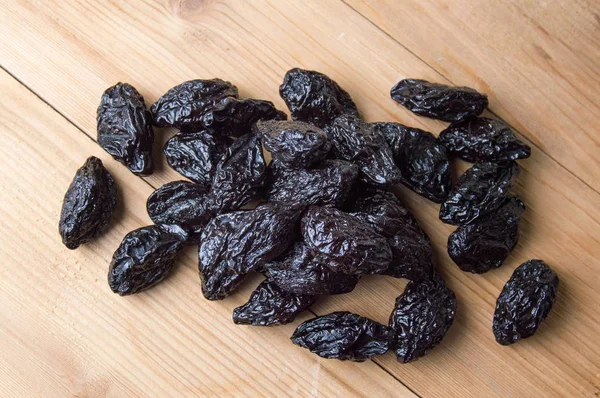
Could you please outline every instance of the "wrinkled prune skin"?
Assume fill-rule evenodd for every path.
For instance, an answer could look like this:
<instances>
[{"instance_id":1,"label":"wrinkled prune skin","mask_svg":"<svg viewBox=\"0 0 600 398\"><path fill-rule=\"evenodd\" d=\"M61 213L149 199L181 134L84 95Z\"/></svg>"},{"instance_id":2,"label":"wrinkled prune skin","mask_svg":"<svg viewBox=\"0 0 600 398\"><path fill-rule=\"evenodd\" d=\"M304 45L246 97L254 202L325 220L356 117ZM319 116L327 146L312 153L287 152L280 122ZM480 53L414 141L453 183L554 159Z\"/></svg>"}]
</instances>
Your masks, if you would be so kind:
<instances>
[{"instance_id":1,"label":"wrinkled prune skin","mask_svg":"<svg viewBox=\"0 0 600 398\"><path fill-rule=\"evenodd\" d=\"M202 232L199 249L199 268L204 296L210 300L216 300L223 299L234 290L248 272L257 270L266 263L273 260L283 253L292 243L296 237L294 233L301 210L269 203L265 203L252 210L238 211L217 216L208 223Z\"/></svg>"},{"instance_id":2,"label":"wrinkled prune skin","mask_svg":"<svg viewBox=\"0 0 600 398\"><path fill-rule=\"evenodd\" d=\"M263 145L271 154L272 159L284 168L299 169L307 168L314 164L324 160L331 149L331 145L324 131L317 127L307 123L298 121L280 121L273 120L269 121L260 121L254 126L254 130L260 137Z\"/></svg>"},{"instance_id":3,"label":"wrinkled prune skin","mask_svg":"<svg viewBox=\"0 0 600 398\"><path fill-rule=\"evenodd\" d=\"M332 123L335 118L343 114L359 115L358 111L349 94L334 81L324 74L314 71L293 68L287 72L279 89L280 96L286 103L293 119L310 123L322 128Z\"/></svg>"},{"instance_id":4,"label":"wrinkled prune skin","mask_svg":"<svg viewBox=\"0 0 600 398\"><path fill-rule=\"evenodd\" d=\"M395 164L392 150L388 145L383 135L373 124L369 124L361 120L358 116L348 115L343 115L335 119L327 131L333 146L333 152L337 158L351 161L357 165L361 172L361 180L373 185L390 186L399 182L401 178L400 171Z\"/></svg>"},{"instance_id":5,"label":"wrinkled prune skin","mask_svg":"<svg viewBox=\"0 0 600 398\"><path fill-rule=\"evenodd\" d=\"M334 271L349 274L361 274L378 273L388 268L391 260L391 250L387 241L384 237L376 233L369 225L347 213L331 208L311 206L306 212L301 220L301 231L304 241L311 251L329 260L326 265Z\"/></svg>"},{"instance_id":6,"label":"wrinkled prune skin","mask_svg":"<svg viewBox=\"0 0 600 398\"><path fill-rule=\"evenodd\" d=\"M414 113L419 115L450 122L458 121L470 116L476 116L482 113L484 109L488 106L488 100L487 95L480 93L473 89L467 87L449 86L443 84L433 83L419 79L404 79L397 83L391 90L391 98L405 107Z\"/></svg>"},{"instance_id":7,"label":"wrinkled prune skin","mask_svg":"<svg viewBox=\"0 0 600 398\"><path fill-rule=\"evenodd\" d=\"M125 165L129 170L138 175L149 175L153 172L152 149L154 134L151 123L152 117L146 107L143 96L132 86L126 83L119 83L109 88L103 93L100 104L97 110L97 140L100 146L116 160Z\"/></svg>"},{"instance_id":8,"label":"wrinkled prune skin","mask_svg":"<svg viewBox=\"0 0 600 398\"><path fill-rule=\"evenodd\" d=\"M261 145L256 135L248 134L235 140L222 157L216 167L209 196L211 201L212 210L219 213L235 210L248 203L264 184L266 173L266 165Z\"/></svg>"},{"instance_id":9,"label":"wrinkled prune skin","mask_svg":"<svg viewBox=\"0 0 600 398\"><path fill-rule=\"evenodd\" d=\"M518 242L520 217L525 209L523 202L518 197L512 196L498 210L470 224L461 226L449 236L447 245L449 255L462 271L480 274L501 266Z\"/></svg>"},{"instance_id":10,"label":"wrinkled prune skin","mask_svg":"<svg viewBox=\"0 0 600 398\"><path fill-rule=\"evenodd\" d=\"M176 225L167 225L161 224L142 227L127 234L114 254L110 266L108 274L108 282L112 291L122 296L133 294L149 288L163 280L173 268L175 257L179 252L188 238L187 233L180 227Z\"/></svg>"},{"instance_id":11,"label":"wrinkled prune skin","mask_svg":"<svg viewBox=\"0 0 600 398\"><path fill-rule=\"evenodd\" d=\"M156 190L148 197L146 205L148 214L155 224L173 224L178 225L184 229L189 233L190 243L197 243L199 239L202 228L209 222L213 215L207 199L207 189L201 185L185 181L174 181L164 185Z\"/></svg>"},{"instance_id":12,"label":"wrinkled prune skin","mask_svg":"<svg viewBox=\"0 0 600 398\"><path fill-rule=\"evenodd\" d=\"M443 202L447 197L452 185L450 165L446 149L438 143L435 137L430 133L421 129L408 127L398 123L388 122L390 123L376 123L374 128L382 133L392 151L396 165L400 171L401 182L417 193L437 203Z\"/></svg>"},{"instance_id":13,"label":"wrinkled prune skin","mask_svg":"<svg viewBox=\"0 0 600 398\"><path fill-rule=\"evenodd\" d=\"M297 295L283 290L275 283L271 280L265 279L254 291L251 295L249 301L243 305L234 309L233 314L233 321L237 324L246 324L256 326L261 326L282 325L292 322L298 314L308 309L316 300L316 296L306 295Z\"/></svg>"},{"instance_id":14,"label":"wrinkled prune skin","mask_svg":"<svg viewBox=\"0 0 600 398\"><path fill-rule=\"evenodd\" d=\"M485 162L475 164L461 176L451 191L447 199L440 207L439 217L442 222L454 225L466 225L481 217L493 212L504 203L508 195L514 178L518 176L521 168L514 162L510 161L501 163Z\"/></svg>"},{"instance_id":15,"label":"wrinkled prune skin","mask_svg":"<svg viewBox=\"0 0 600 398\"><path fill-rule=\"evenodd\" d=\"M59 224L59 231L64 245L70 249L74 249L98 236L105 230L111 219L117 204L117 197L115 184L111 175L104 167L101 160L91 155L86 161L82 167L78 169L64 197Z\"/></svg>"},{"instance_id":16,"label":"wrinkled prune skin","mask_svg":"<svg viewBox=\"0 0 600 398\"><path fill-rule=\"evenodd\" d=\"M376 355L385 354L389 349L389 343L390 331L386 326L367 318L348 312L335 312L330 314L311 319L300 324L291 337L292 342L297 345L306 348L323 358L362 362Z\"/></svg>"},{"instance_id":17,"label":"wrinkled prune skin","mask_svg":"<svg viewBox=\"0 0 600 398\"><path fill-rule=\"evenodd\" d=\"M396 299L396 304L389 321L389 327L391 331L391 349L395 351L398 362L407 363L415 360L425 355L440 343L453 322L457 304L455 294L446 285L441 276L435 276L434 278L408 282L404 292Z\"/></svg>"},{"instance_id":18,"label":"wrinkled prune skin","mask_svg":"<svg viewBox=\"0 0 600 398\"><path fill-rule=\"evenodd\" d=\"M349 194L353 183L358 177L358 167L349 162L338 160L325 160L313 168L309 169L289 169L281 167L274 160L269 167L269 176L265 196L269 202L286 203L291 206L304 207L311 205L316 205L326 207L341 207Z\"/></svg>"},{"instance_id":19,"label":"wrinkled prune skin","mask_svg":"<svg viewBox=\"0 0 600 398\"><path fill-rule=\"evenodd\" d=\"M180 134L175 135L167 141L163 149L166 158L169 165L183 176L207 188L211 186L216 167L219 161L231 143L227 138L213 135L206 131L199 131Z\"/></svg>"},{"instance_id":20,"label":"wrinkled prune skin","mask_svg":"<svg viewBox=\"0 0 600 398\"><path fill-rule=\"evenodd\" d=\"M274 261L266 264L265 269L271 279L282 289L288 292L298 295L332 295L348 293L353 290L359 280L359 275L349 275L332 271L327 265L327 260L315 255L309 249L303 242L298 242L286 253Z\"/></svg>"},{"instance_id":21,"label":"wrinkled prune skin","mask_svg":"<svg viewBox=\"0 0 600 398\"><path fill-rule=\"evenodd\" d=\"M175 127L181 130L192 131L202 130L204 127L204 118L206 113L222 100L227 97L238 98L238 91L237 87L229 82L216 78L215 79L199 80L201 79L187 81L170 89L150 107L153 117L153 122L156 126L163 127Z\"/></svg>"},{"instance_id":22,"label":"wrinkled prune skin","mask_svg":"<svg viewBox=\"0 0 600 398\"><path fill-rule=\"evenodd\" d=\"M493 330L497 343L504 345L510 345L521 339L531 337L537 330L542 321L547 317L552 308L555 301L559 283L559 279L556 273L546 264L541 260L530 260L517 267L509 280L504 287L498 298L493 320Z\"/></svg>"},{"instance_id":23,"label":"wrinkled prune skin","mask_svg":"<svg viewBox=\"0 0 600 398\"><path fill-rule=\"evenodd\" d=\"M392 259L388 268L382 272L382 274L398 278L405 278L414 281L431 278L434 272L433 259L433 254L430 239L418 225L405 224L401 230L388 240L392 253Z\"/></svg>"},{"instance_id":24,"label":"wrinkled prune skin","mask_svg":"<svg viewBox=\"0 0 600 398\"><path fill-rule=\"evenodd\" d=\"M528 158L531 153L530 147L515 137L511 128L502 121L483 117L472 117L452 124L440 133L438 140L451 153L466 161L472 162L485 161L502 161Z\"/></svg>"}]
</instances>

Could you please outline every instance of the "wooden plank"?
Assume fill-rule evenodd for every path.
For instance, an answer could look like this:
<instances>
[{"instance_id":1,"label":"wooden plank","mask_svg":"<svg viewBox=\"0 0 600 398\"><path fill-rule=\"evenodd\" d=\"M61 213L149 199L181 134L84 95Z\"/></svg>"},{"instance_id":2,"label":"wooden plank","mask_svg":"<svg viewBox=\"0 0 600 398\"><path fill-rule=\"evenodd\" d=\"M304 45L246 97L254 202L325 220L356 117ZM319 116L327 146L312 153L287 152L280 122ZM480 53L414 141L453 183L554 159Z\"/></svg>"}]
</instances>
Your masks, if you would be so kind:
<instances>
[{"instance_id":1,"label":"wooden plank","mask_svg":"<svg viewBox=\"0 0 600 398\"><path fill-rule=\"evenodd\" d=\"M343 0L455 84L474 86L490 95L490 109L517 128L553 158L596 190L600 192L600 136L597 131L600 124L600 36L598 32L600 20L600 1L540 1L487 0L482 2L443 0L419 1ZM415 73L409 77L420 77Z\"/></svg>"},{"instance_id":2,"label":"wooden plank","mask_svg":"<svg viewBox=\"0 0 600 398\"><path fill-rule=\"evenodd\" d=\"M0 204L0 250L3 260L0 269L0 386L5 396L116 396L261 396L266 392L275 396L415 396L372 361L360 366L323 360L292 344L289 339L295 325L272 328L251 328L236 326L231 321L231 310L245 301L258 278L252 278L238 294L223 302L208 302L202 298L197 273L197 258L194 247L184 251L173 276L148 292L124 299L113 294L107 286L106 275L112 253L126 232L151 222L145 213L145 199L153 188L115 162L93 142L2 70L0 74L0 171L0 184L3 194ZM100 157L116 179L121 194L118 215L106 234L97 240L74 251L67 250L60 242L57 226L62 198L75 171L90 154Z\"/></svg>"},{"instance_id":3,"label":"wooden plank","mask_svg":"<svg viewBox=\"0 0 600 398\"><path fill-rule=\"evenodd\" d=\"M189 78L218 76L235 81L244 94L271 99L282 105L275 92L284 71L296 64L328 73L350 91L368 120L398 120L438 132L444 124L418 118L394 104L388 97L389 89L400 77L414 74L435 80L440 76L347 7L337 2L263 2L243 3L222 1L206 3L187 2L168 4L88 4L84 2L60 2L51 6L10 3L3 10L2 38L3 64L93 137L95 104L104 88L123 78L139 87L150 102L172 85ZM527 162L517 188L529 207L523 222L523 240L505 267L481 277L463 274L446 258L444 242L451 229L437 221L437 207L402 189L402 195L432 237L436 247L439 265L458 295L460 303L458 319L446 341L427 358L405 367L394 363L393 355L379 362L418 392L430 396L488 396L591 395L598 390L600 361L596 348L598 311L593 305L598 299L598 218L599 196L538 150ZM516 264L532 257L542 257L560 271L563 292L556 309L537 337L510 348L496 346L489 331L495 298ZM384 322L404 282L378 278L368 278L353 294L325 299L316 309L319 313L342 309L355 310ZM154 185L179 177L169 169L147 179ZM46 67L42 73L32 66L31 52ZM140 50L153 48L151 56ZM122 44L122 37L133 38Z\"/></svg>"}]
</instances>

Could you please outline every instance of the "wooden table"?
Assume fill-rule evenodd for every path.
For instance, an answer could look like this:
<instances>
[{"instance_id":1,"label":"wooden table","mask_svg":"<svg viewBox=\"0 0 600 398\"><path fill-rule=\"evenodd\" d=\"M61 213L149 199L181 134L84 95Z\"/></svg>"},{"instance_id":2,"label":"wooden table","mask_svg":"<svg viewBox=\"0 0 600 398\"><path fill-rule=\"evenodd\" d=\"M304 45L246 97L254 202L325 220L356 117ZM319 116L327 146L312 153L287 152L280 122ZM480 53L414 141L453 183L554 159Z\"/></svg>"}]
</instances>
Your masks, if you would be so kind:
<instances>
[{"instance_id":1,"label":"wooden table","mask_svg":"<svg viewBox=\"0 0 600 398\"><path fill-rule=\"evenodd\" d=\"M600 396L600 2L583 0L563 1L340 0L258 1L219 0L89 1L2 0L0 6L0 178L1 194L0 253L0 395L25 397L104 396L332 396L483 397ZM167 167L159 151L169 132L157 131L156 156L159 168L151 177L139 178L114 161L95 142L95 111L104 88L124 80L136 86L150 104L169 88L187 79L221 77L238 85L243 96L268 99L285 109L277 89L286 70L296 66L324 71L348 90L368 121L399 121L438 133L445 124L412 115L389 98L389 90L400 78L413 77L474 87L489 94L491 116L506 120L532 148L532 158L521 162L522 171L515 190L527 204L519 245L502 268L481 276L462 273L446 255L446 239L453 228L437 221L438 206L403 188L402 197L433 240L437 264L460 300L456 321L441 345L426 357L409 365L398 364L392 353L361 364L324 360L288 342L297 323L264 329L233 325L231 311L244 302L260 278L250 278L240 291L222 302L208 302L201 295L194 247L184 252L172 277L146 293L124 298L112 294L106 283L107 268L115 248L127 231L151 223L145 211L145 198L157 187L180 176ZM551 315L533 338L506 348L495 343L490 326L496 297L516 266L529 258L542 258L558 271L561 280L559 298ZM57 226L62 199L75 171L90 154L101 158L117 181L121 194L118 215L106 234L73 252L61 246ZM396 296L402 292L406 281L367 276L351 294L321 299L300 321L336 310L350 310L386 323ZM457 172L469 166L457 163Z\"/></svg>"}]
</instances>

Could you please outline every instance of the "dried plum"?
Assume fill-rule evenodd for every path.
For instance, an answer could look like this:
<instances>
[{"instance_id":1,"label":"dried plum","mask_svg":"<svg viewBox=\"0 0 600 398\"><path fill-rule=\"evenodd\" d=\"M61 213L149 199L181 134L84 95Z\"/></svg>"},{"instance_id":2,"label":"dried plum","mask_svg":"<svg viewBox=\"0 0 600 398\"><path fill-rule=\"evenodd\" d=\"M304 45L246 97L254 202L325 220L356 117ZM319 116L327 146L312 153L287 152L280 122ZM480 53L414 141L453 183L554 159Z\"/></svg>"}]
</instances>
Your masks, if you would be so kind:
<instances>
[{"instance_id":1,"label":"dried plum","mask_svg":"<svg viewBox=\"0 0 600 398\"><path fill-rule=\"evenodd\" d=\"M148 175L153 173L152 148L154 135L151 122L152 118L150 113L147 109L142 95L132 86L126 83L119 83L109 88L103 93L100 104L97 110L97 140L100 146L116 160L125 165L129 170L138 175Z\"/></svg>"},{"instance_id":2,"label":"dried plum","mask_svg":"<svg viewBox=\"0 0 600 398\"><path fill-rule=\"evenodd\" d=\"M476 116L482 113L488 105L487 95L478 92L472 88L449 86L443 84L433 83L419 79L404 79L397 83L391 90L391 98L414 113L419 115L450 122L458 121L470 116Z\"/></svg>"},{"instance_id":3,"label":"dried plum","mask_svg":"<svg viewBox=\"0 0 600 398\"><path fill-rule=\"evenodd\" d=\"M98 236L105 230L111 219L117 204L117 197L115 183L109 172L105 169L101 160L91 155L86 161L82 167L78 169L64 197L59 224L59 231L64 245L70 249L74 249Z\"/></svg>"},{"instance_id":4,"label":"dried plum","mask_svg":"<svg viewBox=\"0 0 600 398\"><path fill-rule=\"evenodd\" d=\"M434 271L432 247L429 237L422 231L418 225L404 224L403 228L388 240L392 254L392 259L388 268L380 273L397 278L405 278L415 281L432 277Z\"/></svg>"}]
</instances>

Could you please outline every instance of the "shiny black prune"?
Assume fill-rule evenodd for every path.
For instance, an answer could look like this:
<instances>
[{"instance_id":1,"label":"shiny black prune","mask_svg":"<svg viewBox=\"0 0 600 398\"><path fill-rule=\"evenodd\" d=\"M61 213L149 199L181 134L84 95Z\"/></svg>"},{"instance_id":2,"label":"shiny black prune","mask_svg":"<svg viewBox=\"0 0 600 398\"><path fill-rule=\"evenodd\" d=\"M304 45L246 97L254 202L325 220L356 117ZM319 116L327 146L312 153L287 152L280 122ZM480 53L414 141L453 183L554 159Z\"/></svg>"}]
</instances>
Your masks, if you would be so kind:
<instances>
[{"instance_id":1,"label":"shiny black prune","mask_svg":"<svg viewBox=\"0 0 600 398\"><path fill-rule=\"evenodd\" d=\"M430 279L409 282L404 291L396 300L396 304L389 321L389 327L391 331L391 349L395 351L398 361L404 363L413 361L425 355L441 342L453 322L457 305L455 294L446 285L440 275Z\"/></svg>"},{"instance_id":2,"label":"shiny black prune","mask_svg":"<svg viewBox=\"0 0 600 398\"><path fill-rule=\"evenodd\" d=\"M498 298L493 321L493 331L497 342L503 345L510 345L521 339L531 337L537 330L541 323L548 315L552 308L556 298L559 282L557 274L546 264L541 260L529 260L516 268L511 277L504 287Z\"/></svg>"},{"instance_id":3,"label":"shiny black prune","mask_svg":"<svg viewBox=\"0 0 600 398\"><path fill-rule=\"evenodd\" d=\"M498 210L470 224L461 226L449 236L447 245L449 255L456 264L464 271L474 273L483 273L500 266L518 243L520 217L525 209L523 202L518 197L512 196Z\"/></svg>"},{"instance_id":4,"label":"shiny black prune","mask_svg":"<svg viewBox=\"0 0 600 398\"><path fill-rule=\"evenodd\" d=\"M264 184L266 173L266 164L263 156L262 147L257 137L249 134L235 140L222 157L216 167L209 196L211 201L212 210L219 213L235 210L248 203Z\"/></svg>"},{"instance_id":5,"label":"shiny black prune","mask_svg":"<svg viewBox=\"0 0 600 398\"><path fill-rule=\"evenodd\" d=\"M156 190L148 197L146 205L148 214L154 223L159 224L175 224L180 226L190 234L190 240L193 244L198 241L202 229L210 220L214 214L211 210L206 194L207 192L206 188L201 185L185 181L174 181L164 185Z\"/></svg>"},{"instance_id":6,"label":"shiny black prune","mask_svg":"<svg viewBox=\"0 0 600 398\"><path fill-rule=\"evenodd\" d=\"M304 206L315 205L327 207L341 207L358 175L358 167L349 162L338 160L325 160L313 168L309 169L289 169L279 166L277 162L272 162L269 167L269 180L265 194L268 201L288 204L294 206Z\"/></svg>"},{"instance_id":7,"label":"shiny black prune","mask_svg":"<svg viewBox=\"0 0 600 398\"><path fill-rule=\"evenodd\" d=\"M430 133L421 129L408 127L398 123L376 123L374 127L383 134L393 154L395 162L400 171L401 182L419 194L437 203L443 202L447 197L452 185L450 166L448 155L446 149L436 141L435 137Z\"/></svg>"},{"instance_id":8,"label":"shiny black prune","mask_svg":"<svg viewBox=\"0 0 600 398\"><path fill-rule=\"evenodd\" d=\"M266 279L253 291L248 302L241 306L234 309L233 314L233 321L237 324L247 324L257 326L283 325L292 322L298 314L306 310L316 301L316 297L311 295L297 295L283 290L272 280Z\"/></svg>"},{"instance_id":9,"label":"shiny black prune","mask_svg":"<svg viewBox=\"0 0 600 398\"><path fill-rule=\"evenodd\" d=\"M393 100L399 103L414 113L419 115L450 122L458 121L470 116L476 116L482 113L488 105L487 95L480 93L473 89L467 87L449 86L443 84L433 83L419 79L404 79L399 82L392 88L390 93Z\"/></svg>"},{"instance_id":10,"label":"shiny black prune","mask_svg":"<svg viewBox=\"0 0 600 398\"><path fill-rule=\"evenodd\" d=\"M372 124L368 124L355 115L343 115L335 119L334 123L327 129L333 148L333 152L337 158L351 161L357 165L361 172L361 179L369 184L389 186L399 182L401 178L400 172L394 162L393 153L381 132Z\"/></svg>"},{"instance_id":11,"label":"shiny black prune","mask_svg":"<svg viewBox=\"0 0 600 398\"><path fill-rule=\"evenodd\" d=\"M169 165L175 170L185 177L207 188L211 186L217 164L231 143L227 138L213 135L206 131L199 131L180 134L175 135L167 141L163 149L166 158Z\"/></svg>"},{"instance_id":12,"label":"shiny black prune","mask_svg":"<svg viewBox=\"0 0 600 398\"><path fill-rule=\"evenodd\" d=\"M126 83L119 83L109 88L103 93L100 104L97 110L97 140L100 146L110 154L113 158L126 166L129 170L138 175L148 175L153 173L152 148L154 135L151 122L152 118L150 113L147 109L142 95L132 86Z\"/></svg>"},{"instance_id":13,"label":"shiny black prune","mask_svg":"<svg viewBox=\"0 0 600 398\"><path fill-rule=\"evenodd\" d=\"M314 71L293 68L286 73L283 83L279 88L280 95L290 110L293 119L307 122L322 128L332 123L335 118L343 114L359 115L358 111L349 94L334 81L324 74Z\"/></svg>"},{"instance_id":14,"label":"shiny black prune","mask_svg":"<svg viewBox=\"0 0 600 398\"><path fill-rule=\"evenodd\" d=\"M199 80L201 79L187 81L172 88L160 98L151 106L151 110L153 117L153 122L156 126L163 127L175 127L181 130L192 131L202 130L204 127L204 118L206 113L222 100L227 97L238 98L238 91L237 87L229 82L216 78L215 79Z\"/></svg>"},{"instance_id":15,"label":"shiny black prune","mask_svg":"<svg viewBox=\"0 0 600 398\"><path fill-rule=\"evenodd\" d=\"M510 161L501 163L485 162L475 164L462 175L451 191L447 199L440 207L439 217L442 222L454 225L463 225L471 223L478 218L493 212L504 203L508 195L514 178L518 176L521 168L514 162Z\"/></svg>"},{"instance_id":16,"label":"shiny black prune","mask_svg":"<svg viewBox=\"0 0 600 398\"><path fill-rule=\"evenodd\" d=\"M347 213L331 208L311 206L306 212L301 220L301 230L304 241L311 250L329 260L326 265L334 271L349 274L364 274L381 272L389 266L391 259L391 250L387 241L384 237L378 234L366 223Z\"/></svg>"},{"instance_id":17,"label":"shiny black prune","mask_svg":"<svg viewBox=\"0 0 600 398\"><path fill-rule=\"evenodd\" d=\"M392 254L392 259L388 268L380 273L397 278L406 278L414 281L431 278L434 272L433 259L433 254L430 239L418 225L404 224L403 228L397 232L394 236L388 239Z\"/></svg>"},{"instance_id":18,"label":"shiny black prune","mask_svg":"<svg viewBox=\"0 0 600 398\"><path fill-rule=\"evenodd\" d=\"M175 257L179 252L188 238L187 233L180 227L176 225L167 225L161 224L139 228L127 234L114 254L110 266L108 274L108 282L112 291L122 296L133 294L149 288L163 280L173 268Z\"/></svg>"},{"instance_id":19,"label":"shiny black prune","mask_svg":"<svg viewBox=\"0 0 600 398\"><path fill-rule=\"evenodd\" d=\"M199 268L204 296L210 300L223 299L233 291L247 273L258 269L268 262L278 257L290 246L295 238L294 232L300 213L299 209L265 203L252 210L239 211L220 215L212 219L206 226L202 232L199 249Z\"/></svg>"},{"instance_id":20,"label":"shiny black prune","mask_svg":"<svg viewBox=\"0 0 600 398\"><path fill-rule=\"evenodd\" d=\"M362 362L376 355L385 354L389 349L389 343L390 331L386 326L367 318L348 312L336 312L311 319L299 325L291 337L292 343L308 349L323 358Z\"/></svg>"},{"instance_id":21,"label":"shiny black prune","mask_svg":"<svg viewBox=\"0 0 600 398\"><path fill-rule=\"evenodd\" d=\"M325 159L330 150L331 145L324 131L317 127L307 123L298 121L276 121L272 120L259 122L255 125L254 129L260 137L265 149L269 151L273 160L283 167L295 169L302 169L310 166Z\"/></svg>"},{"instance_id":22,"label":"shiny black prune","mask_svg":"<svg viewBox=\"0 0 600 398\"><path fill-rule=\"evenodd\" d=\"M304 243L297 242L286 254L272 262L266 264L265 269L269 276L279 287L288 292L299 295L328 295L343 294L352 291L358 282L359 276L340 273L332 271L327 265L328 261L312 253Z\"/></svg>"},{"instance_id":23,"label":"shiny black prune","mask_svg":"<svg viewBox=\"0 0 600 398\"><path fill-rule=\"evenodd\" d=\"M496 120L484 117L472 117L452 124L447 128L441 132L438 138L439 142L446 147L449 152L456 155L463 160L471 162L484 161L500 161L521 159L530 157L531 151L530 147L515 137L513 132L510 127L500 120Z\"/></svg>"},{"instance_id":24,"label":"shiny black prune","mask_svg":"<svg viewBox=\"0 0 600 398\"><path fill-rule=\"evenodd\" d=\"M74 249L98 236L105 230L111 219L117 204L117 197L115 184L111 175L104 167L101 160L91 155L86 161L82 167L78 169L64 197L59 224L59 231L64 245L70 249Z\"/></svg>"}]
</instances>

